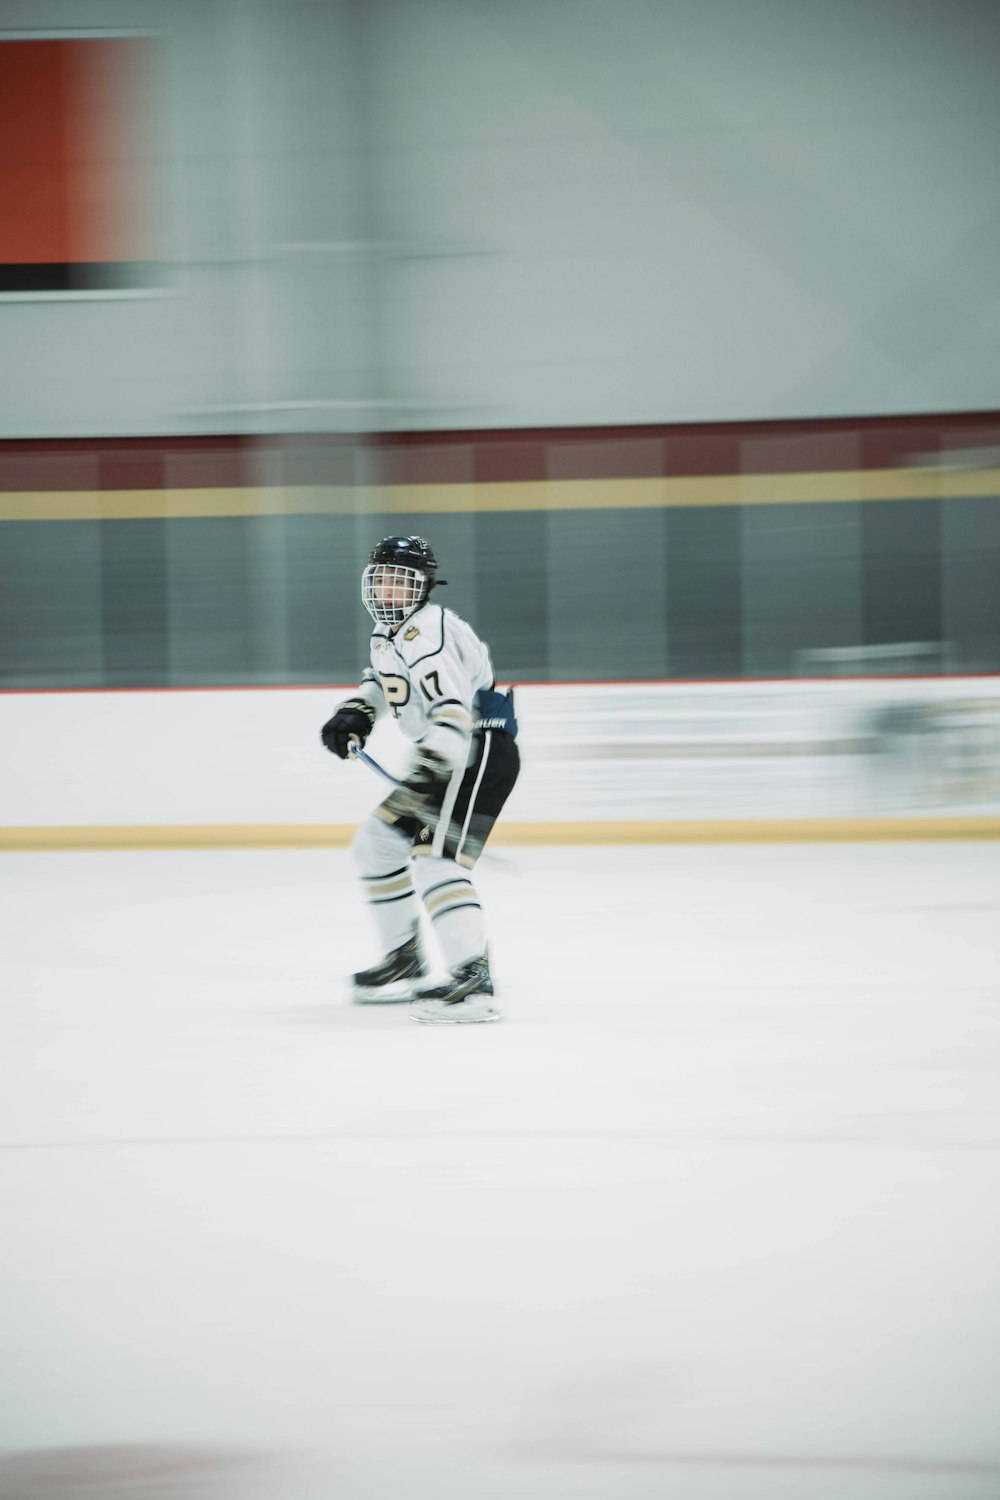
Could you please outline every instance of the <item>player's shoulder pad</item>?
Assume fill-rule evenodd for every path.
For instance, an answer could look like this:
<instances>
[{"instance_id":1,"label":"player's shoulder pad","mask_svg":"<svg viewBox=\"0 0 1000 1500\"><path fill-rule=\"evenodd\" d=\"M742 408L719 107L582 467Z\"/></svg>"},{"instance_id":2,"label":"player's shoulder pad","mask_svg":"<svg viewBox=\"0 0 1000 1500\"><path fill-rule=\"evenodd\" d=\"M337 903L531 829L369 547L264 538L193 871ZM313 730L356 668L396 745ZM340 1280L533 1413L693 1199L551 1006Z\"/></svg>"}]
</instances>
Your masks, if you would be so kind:
<instances>
[{"instance_id":1,"label":"player's shoulder pad","mask_svg":"<svg viewBox=\"0 0 1000 1500\"><path fill-rule=\"evenodd\" d=\"M393 638L394 647L409 668L429 657L439 655L445 643L447 628L445 618L446 611L442 607L427 602L402 625Z\"/></svg>"}]
</instances>

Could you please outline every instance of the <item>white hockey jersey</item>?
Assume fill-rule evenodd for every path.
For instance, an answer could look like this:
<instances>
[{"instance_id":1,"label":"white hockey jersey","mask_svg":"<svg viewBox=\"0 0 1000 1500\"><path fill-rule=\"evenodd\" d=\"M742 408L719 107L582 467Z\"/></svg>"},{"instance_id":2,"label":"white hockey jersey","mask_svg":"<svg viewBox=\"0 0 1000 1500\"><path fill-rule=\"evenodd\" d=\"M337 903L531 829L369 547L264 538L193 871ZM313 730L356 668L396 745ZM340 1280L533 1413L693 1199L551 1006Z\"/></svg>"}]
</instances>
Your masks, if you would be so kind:
<instances>
[{"instance_id":1,"label":"white hockey jersey","mask_svg":"<svg viewBox=\"0 0 1000 1500\"><path fill-rule=\"evenodd\" d=\"M392 626L377 625L371 637L371 670L364 674L360 691L379 716L391 711L404 735L441 754L455 769L466 766L474 725L474 699L477 692L494 687L494 672L488 649L467 623L447 608L426 602L391 634Z\"/></svg>"}]
</instances>

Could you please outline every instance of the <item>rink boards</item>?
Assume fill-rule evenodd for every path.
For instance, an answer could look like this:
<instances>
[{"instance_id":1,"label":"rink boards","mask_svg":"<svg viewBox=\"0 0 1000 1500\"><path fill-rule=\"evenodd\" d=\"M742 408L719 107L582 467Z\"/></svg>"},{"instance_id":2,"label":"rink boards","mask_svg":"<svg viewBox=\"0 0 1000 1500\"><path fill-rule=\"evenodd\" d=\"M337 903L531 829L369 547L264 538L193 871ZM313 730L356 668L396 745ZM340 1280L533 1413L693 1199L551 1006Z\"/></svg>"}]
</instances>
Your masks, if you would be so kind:
<instances>
[{"instance_id":1,"label":"rink boards","mask_svg":"<svg viewBox=\"0 0 1000 1500\"><path fill-rule=\"evenodd\" d=\"M516 693L524 771L494 835L495 844L950 838L1000 838L1000 677L724 683L634 683L519 686ZM317 730L349 687L276 689L7 693L0 695L0 740L3 746L0 846L9 848L218 847L343 846L382 794L382 783L364 767L344 765L321 749ZM408 749L391 723L379 725L367 748L392 771L404 769Z\"/></svg>"}]
</instances>

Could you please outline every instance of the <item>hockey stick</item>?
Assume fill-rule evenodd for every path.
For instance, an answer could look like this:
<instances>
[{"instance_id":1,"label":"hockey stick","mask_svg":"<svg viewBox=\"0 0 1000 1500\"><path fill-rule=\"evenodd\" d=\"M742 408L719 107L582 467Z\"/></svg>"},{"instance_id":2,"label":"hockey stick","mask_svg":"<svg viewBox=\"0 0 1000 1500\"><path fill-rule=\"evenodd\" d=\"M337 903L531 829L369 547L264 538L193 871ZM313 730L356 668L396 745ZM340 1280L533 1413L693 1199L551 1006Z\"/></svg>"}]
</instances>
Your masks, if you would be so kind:
<instances>
[{"instance_id":1,"label":"hockey stick","mask_svg":"<svg viewBox=\"0 0 1000 1500\"><path fill-rule=\"evenodd\" d=\"M361 761L377 774L397 788L405 784L393 776L359 746L351 743L348 748L351 756Z\"/></svg>"}]
</instances>

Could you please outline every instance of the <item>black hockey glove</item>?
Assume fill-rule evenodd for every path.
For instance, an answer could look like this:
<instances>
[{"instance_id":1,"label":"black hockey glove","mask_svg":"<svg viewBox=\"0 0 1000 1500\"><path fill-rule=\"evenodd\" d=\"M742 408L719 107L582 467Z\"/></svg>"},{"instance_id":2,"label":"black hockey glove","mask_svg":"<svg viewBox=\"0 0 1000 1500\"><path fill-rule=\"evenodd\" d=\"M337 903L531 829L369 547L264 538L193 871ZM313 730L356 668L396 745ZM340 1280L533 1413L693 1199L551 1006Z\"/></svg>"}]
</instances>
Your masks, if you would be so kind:
<instances>
[{"instance_id":1,"label":"black hockey glove","mask_svg":"<svg viewBox=\"0 0 1000 1500\"><path fill-rule=\"evenodd\" d=\"M353 740L361 749L367 739L375 722L375 710L367 700L360 698L352 698L341 704L334 715L322 728L321 737L324 746L342 759L347 759L350 745Z\"/></svg>"},{"instance_id":2,"label":"black hockey glove","mask_svg":"<svg viewBox=\"0 0 1000 1500\"><path fill-rule=\"evenodd\" d=\"M416 763L402 785L391 793L383 805L387 811L399 817L411 817L426 818L440 807L446 787L451 775L451 767L444 757L431 749L418 748Z\"/></svg>"}]
</instances>

